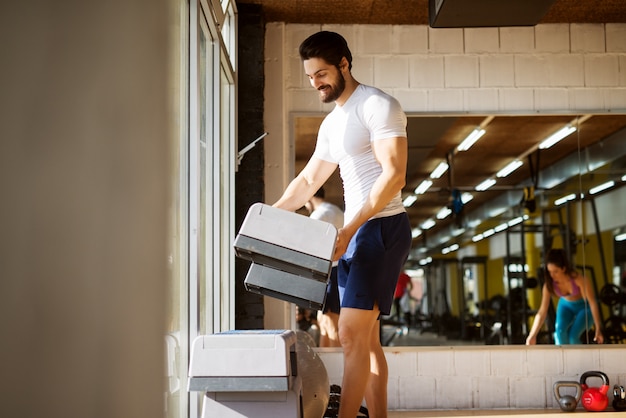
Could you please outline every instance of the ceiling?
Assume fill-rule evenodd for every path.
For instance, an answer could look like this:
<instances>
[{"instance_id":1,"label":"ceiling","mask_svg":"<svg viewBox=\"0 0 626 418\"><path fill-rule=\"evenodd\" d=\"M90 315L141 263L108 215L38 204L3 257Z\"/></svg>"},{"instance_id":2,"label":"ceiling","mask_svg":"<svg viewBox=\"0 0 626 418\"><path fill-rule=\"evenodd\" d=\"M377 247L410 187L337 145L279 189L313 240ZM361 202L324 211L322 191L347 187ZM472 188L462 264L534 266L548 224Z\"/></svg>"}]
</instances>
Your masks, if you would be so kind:
<instances>
[{"instance_id":1,"label":"ceiling","mask_svg":"<svg viewBox=\"0 0 626 418\"><path fill-rule=\"evenodd\" d=\"M274 21L292 23L360 24L399 24L424 25L429 23L428 8L428 0L237 0L236 3L259 4L263 6L263 13L266 21L270 22ZM626 22L626 2L622 0L554 0L552 5L539 23L613 23ZM475 3L479 1L489 2L493 4L504 3L512 4L514 0L471 0ZM547 0L543 2L548 4L552 0Z\"/></svg>"},{"instance_id":2,"label":"ceiling","mask_svg":"<svg viewBox=\"0 0 626 418\"><path fill-rule=\"evenodd\" d=\"M513 198L517 203L523 198L523 186L532 184L531 177L568 158L575 164L580 164L580 159L574 157L589 146L601 147L602 141L626 127L626 115L569 115L514 116L494 115L450 116L410 116L408 121L409 157L406 186L403 190L403 198L411 194L422 180L426 179L440 162L446 160L450 163L450 169L440 179L433 179L433 186L424 194L418 196L417 202L407 209L413 227L419 227L426 219L434 219L441 208L449 204L452 189L471 192L474 198L464 207L464 214L486 209L494 202ZM428 24L428 0L356 0L350 1L328 0L245 0L237 2L262 4L265 20L293 23L392 24ZM556 0L539 23L607 23L626 22L626 0ZM296 147L296 172L301 169L312 153L321 117L306 117L295 120ZM581 187L581 178L567 182L567 176L571 177L571 169L554 174L539 174L537 200L552 198L568 188ZM476 192L474 188L477 184L490 177L510 162L518 158L523 162L522 166L506 178L498 179L496 185L484 192ZM537 151L538 143L568 123L578 124L578 130L548 150ZM625 150L620 150L618 162L607 162L612 156L605 156L607 163L602 169L602 177L622 176L626 173ZM438 243L426 240L455 227L451 215L437 223L420 238L430 249ZM487 132L469 151L457 152L456 147L476 126L482 126ZM328 199L342 206L341 181L336 173L326 185ZM515 216L515 209L500 216ZM493 217L492 223L501 221ZM482 228L493 227L485 223Z\"/></svg>"}]
</instances>

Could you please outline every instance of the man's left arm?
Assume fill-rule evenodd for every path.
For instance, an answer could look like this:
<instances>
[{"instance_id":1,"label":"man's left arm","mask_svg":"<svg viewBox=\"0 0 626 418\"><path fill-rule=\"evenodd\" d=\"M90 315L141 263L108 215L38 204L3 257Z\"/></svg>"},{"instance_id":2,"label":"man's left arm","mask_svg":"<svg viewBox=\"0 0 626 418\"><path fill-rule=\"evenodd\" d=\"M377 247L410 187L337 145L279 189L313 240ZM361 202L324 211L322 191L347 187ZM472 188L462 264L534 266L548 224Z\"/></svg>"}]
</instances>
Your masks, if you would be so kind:
<instances>
[{"instance_id":1,"label":"man's left arm","mask_svg":"<svg viewBox=\"0 0 626 418\"><path fill-rule=\"evenodd\" d=\"M360 226L383 209L404 186L406 181L407 149L407 137L394 137L372 141L371 146L375 157L381 166L382 172L374 184L364 205L352 220L342 228L339 232L334 259L338 259L346 250L349 242Z\"/></svg>"}]
</instances>

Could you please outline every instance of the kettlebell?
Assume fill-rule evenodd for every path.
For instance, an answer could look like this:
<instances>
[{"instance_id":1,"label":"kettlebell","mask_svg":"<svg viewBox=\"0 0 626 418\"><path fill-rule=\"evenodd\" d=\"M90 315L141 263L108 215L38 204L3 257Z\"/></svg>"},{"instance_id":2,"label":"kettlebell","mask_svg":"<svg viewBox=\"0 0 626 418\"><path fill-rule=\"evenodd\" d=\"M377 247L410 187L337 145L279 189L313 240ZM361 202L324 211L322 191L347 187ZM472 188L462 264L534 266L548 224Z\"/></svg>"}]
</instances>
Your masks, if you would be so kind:
<instances>
[{"instance_id":1,"label":"kettlebell","mask_svg":"<svg viewBox=\"0 0 626 418\"><path fill-rule=\"evenodd\" d=\"M607 395L609 388L609 380L607 375L600 371L589 371L581 374L580 382L583 392L581 400L583 407L588 411L602 411L606 409L609 401ZM589 387L586 382L589 377L600 377L602 380L602 384L599 388L595 387Z\"/></svg>"},{"instance_id":2,"label":"kettlebell","mask_svg":"<svg viewBox=\"0 0 626 418\"><path fill-rule=\"evenodd\" d=\"M626 392L624 386L619 385L615 385L613 391L613 400L612 404L613 408L617 411L626 411Z\"/></svg>"},{"instance_id":3,"label":"kettlebell","mask_svg":"<svg viewBox=\"0 0 626 418\"><path fill-rule=\"evenodd\" d=\"M561 410L567 412L574 412L582 395L582 388L579 382L573 381L558 381L553 384L553 388L554 394ZM576 392L575 396L569 395L563 395L559 392L561 387L572 387L576 388Z\"/></svg>"}]
</instances>

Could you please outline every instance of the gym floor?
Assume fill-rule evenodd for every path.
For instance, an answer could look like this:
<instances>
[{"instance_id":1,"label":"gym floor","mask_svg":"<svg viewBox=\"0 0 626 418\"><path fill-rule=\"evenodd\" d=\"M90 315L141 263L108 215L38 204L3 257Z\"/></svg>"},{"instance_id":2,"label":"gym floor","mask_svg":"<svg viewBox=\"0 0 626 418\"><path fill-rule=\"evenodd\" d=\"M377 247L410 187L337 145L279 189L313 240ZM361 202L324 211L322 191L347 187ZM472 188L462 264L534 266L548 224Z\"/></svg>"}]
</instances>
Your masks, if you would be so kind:
<instances>
[{"instance_id":1,"label":"gym floor","mask_svg":"<svg viewBox=\"0 0 626 418\"><path fill-rule=\"evenodd\" d=\"M484 345L483 341L475 341L450 339L443 335L440 335L434 332L426 331L412 327L410 328L388 324L383 325L382 334L384 345L389 346L441 346L464 345Z\"/></svg>"}]
</instances>

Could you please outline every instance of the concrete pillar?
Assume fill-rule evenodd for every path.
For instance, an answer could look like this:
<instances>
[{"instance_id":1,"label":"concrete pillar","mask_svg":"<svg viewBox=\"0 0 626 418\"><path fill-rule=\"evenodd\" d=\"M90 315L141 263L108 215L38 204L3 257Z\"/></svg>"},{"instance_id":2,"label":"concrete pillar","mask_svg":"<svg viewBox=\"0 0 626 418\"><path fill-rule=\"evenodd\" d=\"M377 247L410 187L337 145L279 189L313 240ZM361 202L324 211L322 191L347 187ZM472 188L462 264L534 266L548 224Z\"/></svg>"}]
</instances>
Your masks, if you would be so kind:
<instances>
[{"instance_id":1,"label":"concrete pillar","mask_svg":"<svg viewBox=\"0 0 626 418\"><path fill-rule=\"evenodd\" d=\"M0 68L0 363L0 415L7 417L158 417L163 415L164 342L168 189L170 173L166 164L169 147L167 114L168 20L167 0L110 0L97 2L69 1L1 2L0 29L2 64Z\"/></svg>"}]
</instances>

